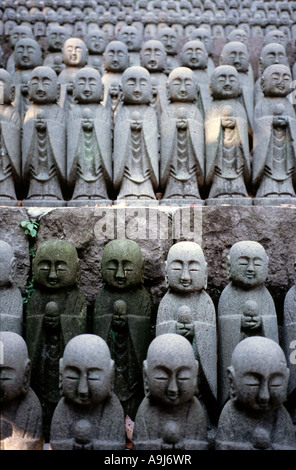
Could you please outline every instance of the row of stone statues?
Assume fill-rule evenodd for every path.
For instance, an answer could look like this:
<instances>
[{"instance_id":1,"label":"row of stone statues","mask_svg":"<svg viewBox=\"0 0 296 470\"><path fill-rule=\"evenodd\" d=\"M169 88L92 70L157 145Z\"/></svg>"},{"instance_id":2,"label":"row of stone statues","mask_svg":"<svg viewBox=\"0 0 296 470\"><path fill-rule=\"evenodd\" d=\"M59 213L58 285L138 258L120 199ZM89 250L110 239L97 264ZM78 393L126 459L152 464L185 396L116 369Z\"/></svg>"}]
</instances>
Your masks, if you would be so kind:
<instances>
[{"instance_id":1,"label":"row of stone statues","mask_svg":"<svg viewBox=\"0 0 296 470\"><path fill-rule=\"evenodd\" d=\"M171 26L179 36L188 36L193 29L201 25L207 27L215 38L222 38L237 26L242 27L252 36L261 37L273 27L277 26L283 30L289 38L294 32L296 12L295 2L243 2L234 0L230 2L212 1L203 2L199 1L174 1L170 0L154 1L142 0L135 2L128 0L122 2L113 0L109 2L103 1L94 2L74 0L68 0L61 2L51 0L27 2L22 0L17 2L7 0L0 5L0 34L9 37L15 25L25 25L31 27L35 38L41 38L47 35L49 28L53 25L62 25L69 34L84 39L85 35L98 26L105 32L109 39L114 39L123 25L133 25L142 32L145 39L150 39L155 36L161 27Z\"/></svg>"},{"instance_id":2,"label":"row of stone statues","mask_svg":"<svg viewBox=\"0 0 296 470\"><path fill-rule=\"evenodd\" d=\"M245 417L251 428L246 432L252 434L252 426L262 425L264 449L278 442L267 438L274 432L286 437L292 433L284 431L286 423L289 429L296 421L296 368L293 354L296 332L295 285L286 295L281 339L279 335L277 316L273 300L264 284L268 274L268 257L261 244L251 241L241 241L232 246L227 260L229 283L221 294L218 305L217 318L214 305L207 291L207 264L200 246L193 242L178 242L169 250L166 265L167 292L160 302L156 322L156 339L168 334L184 337L189 346L184 345L184 357L180 353L183 348L177 339L172 339L176 353L166 351L163 359L177 355L173 368L179 370L189 347L192 356L198 363L198 369L194 366L196 383L192 389L200 404L195 406L197 415L205 415L205 427L208 433L215 428L222 409L238 392L232 393L236 377L228 368L250 364L245 360L233 359L234 349L244 340L254 339L251 373L244 382L247 388L259 390L258 376L264 368L273 376L274 386L282 391L280 403L286 402L287 410L279 418L274 412L276 401L269 397L258 401L255 396L253 405L258 412L256 419ZM59 378L62 357L66 346L76 336L88 334L86 298L79 287L79 259L74 245L68 241L52 239L40 244L34 259L33 270L35 291L28 301L24 329L21 296L13 281L15 262L11 246L1 241L1 330L24 336L27 343L31 374L31 385L39 400L43 411L43 432L48 442L53 414L60 399ZM139 442L148 440L150 426L158 433L162 429L174 441L163 441L177 446L181 431L178 425L170 424L167 429L165 417L160 427L156 417L161 412L170 421L166 411L156 404L153 413L143 402L144 392L148 399L154 378L159 387L168 381L166 364L155 365L157 373L152 381L144 375L143 384L142 366L153 337L151 319L151 304L150 297L144 286L144 261L139 246L132 240L120 239L109 242L104 248L101 260L102 286L97 294L91 325L91 334L98 335L108 346L114 366L114 382L112 387L125 415L135 421L135 436L137 436L137 415L141 416L146 406L148 410L150 425L140 424L140 430L146 429L146 438L138 437ZM286 356L289 373L285 372L285 387L278 377L282 375L271 368L278 365L269 349L267 338L270 343L280 344L283 350L276 346L280 364ZM79 384L77 367L73 362L65 382L74 401L75 383ZM84 347L73 346L77 361L89 360L91 354L83 339ZM177 390L165 392L165 385L161 390L167 394L167 403L179 403ZM78 405L90 405L92 393L80 392ZM235 413L242 416L249 411L239 406ZM163 444L151 437L153 444L143 443L151 447ZM246 437L237 439L247 446L251 445ZM73 434L74 424L63 419ZM190 380L184 371L179 382ZM155 344L171 344L164 339L159 339ZM231 411L227 411L225 420L232 420ZM292 438L284 444L289 446L295 438L294 431ZM270 430L271 422L276 422L276 430ZM196 420L193 410L188 419ZM255 374L252 368L254 364L259 368ZM259 358L263 350L268 357ZM179 418L188 410L188 403ZM159 351L155 358L162 360ZM56 429L62 429L59 421ZM201 405L203 412L197 411ZM238 418L240 428L242 418ZM88 432L93 427L89 423ZM245 377L246 370L240 377Z\"/></svg>"}]
</instances>

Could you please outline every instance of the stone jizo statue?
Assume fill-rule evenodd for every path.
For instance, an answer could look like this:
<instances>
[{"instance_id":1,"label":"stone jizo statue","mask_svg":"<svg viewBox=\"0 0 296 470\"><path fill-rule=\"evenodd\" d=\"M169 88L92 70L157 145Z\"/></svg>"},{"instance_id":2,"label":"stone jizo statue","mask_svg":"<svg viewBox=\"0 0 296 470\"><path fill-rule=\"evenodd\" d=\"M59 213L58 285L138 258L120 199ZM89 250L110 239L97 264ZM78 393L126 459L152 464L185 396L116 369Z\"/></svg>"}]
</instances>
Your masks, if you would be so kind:
<instances>
[{"instance_id":1,"label":"stone jizo statue","mask_svg":"<svg viewBox=\"0 0 296 470\"><path fill-rule=\"evenodd\" d=\"M286 401L289 372L284 353L278 344L269 338L255 336L242 340L234 349L231 360L231 365L227 368L231 397L222 410L219 420L216 438L216 450L296 450L295 434L292 422L284 403Z\"/></svg>"},{"instance_id":2,"label":"stone jizo statue","mask_svg":"<svg viewBox=\"0 0 296 470\"><path fill-rule=\"evenodd\" d=\"M63 356L60 361L60 383L62 396L55 410L52 420L50 434L50 446L52 450L125 450L125 435L123 410L117 397L113 392L114 372L114 362L111 358L109 348L103 339L97 335L83 334L72 338L66 346Z\"/></svg>"},{"instance_id":3,"label":"stone jizo statue","mask_svg":"<svg viewBox=\"0 0 296 470\"><path fill-rule=\"evenodd\" d=\"M65 41L69 38L69 34L67 30L63 26L57 25L52 25L47 33L47 52L43 64L45 66L53 67L54 61L57 58L63 59L63 52L62 52Z\"/></svg>"},{"instance_id":4,"label":"stone jizo statue","mask_svg":"<svg viewBox=\"0 0 296 470\"><path fill-rule=\"evenodd\" d=\"M105 49L107 45L107 40L106 35L101 29L97 28L88 33L85 37L85 42L87 46L88 50L88 66L94 67L99 71L102 77L104 72L103 65L103 54Z\"/></svg>"},{"instance_id":5,"label":"stone jizo statue","mask_svg":"<svg viewBox=\"0 0 296 470\"><path fill-rule=\"evenodd\" d=\"M0 371L0 450L43 450L42 413L40 402L34 392L30 387L31 362L28 356L28 350L24 340L19 334L9 331L0 331L1 354Z\"/></svg>"},{"instance_id":6,"label":"stone jizo statue","mask_svg":"<svg viewBox=\"0 0 296 470\"><path fill-rule=\"evenodd\" d=\"M192 347L187 339L174 333L160 335L154 339L149 347L143 366L143 371L145 387L145 396L137 412L133 434L133 450L206 450L208 446L207 437L206 420L203 409L196 396L197 392L198 361L195 359Z\"/></svg>"},{"instance_id":7,"label":"stone jizo statue","mask_svg":"<svg viewBox=\"0 0 296 470\"><path fill-rule=\"evenodd\" d=\"M104 98L102 104L107 108L111 109L111 96L109 91L113 84L121 81L121 77L123 73L129 66L129 60L128 49L126 45L120 41L112 41L107 45L103 55L103 68L105 72L102 78L102 80L104 87Z\"/></svg>"},{"instance_id":8,"label":"stone jizo statue","mask_svg":"<svg viewBox=\"0 0 296 470\"><path fill-rule=\"evenodd\" d=\"M117 36L117 40L122 42L127 45L129 57L129 65L131 66L140 65L140 55L142 36L140 32L136 27L131 25L130 26L123 26Z\"/></svg>"},{"instance_id":9,"label":"stone jizo statue","mask_svg":"<svg viewBox=\"0 0 296 470\"><path fill-rule=\"evenodd\" d=\"M23 304L21 292L19 288L15 284L16 260L12 247L6 242L0 239L0 331L11 331L21 335L23 331Z\"/></svg>"}]
</instances>

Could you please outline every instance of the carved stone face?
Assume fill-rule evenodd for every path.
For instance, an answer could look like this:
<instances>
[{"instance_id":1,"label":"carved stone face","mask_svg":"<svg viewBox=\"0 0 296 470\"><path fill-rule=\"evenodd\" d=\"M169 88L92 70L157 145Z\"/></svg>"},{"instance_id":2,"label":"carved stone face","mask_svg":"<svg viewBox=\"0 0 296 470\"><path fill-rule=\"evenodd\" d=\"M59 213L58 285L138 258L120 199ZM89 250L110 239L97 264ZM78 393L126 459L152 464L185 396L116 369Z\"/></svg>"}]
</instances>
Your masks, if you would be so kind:
<instances>
[{"instance_id":1,"label":"carved stone face","mask_svg":"<svg viewBox=\"0 0 296 470\"><path fill-rule=\"evenodd\" d=\"M6 403L26 393L29 387L30 375L30 361L28 357L28 352L26 344L22 337L15 333L11 332L0 332L0 339L3 349L3 362L0 362L0 403Z\"/></svg>"},{"instance_id":2,"label":"carved stone face","mask_svg":"<svg viewBox=\"0 0 296 470\"><path fill-rule=\"evenodd\" d=\"M173 103L175 101L180 102L194 102L197 98L197 85L195 80L194 75L191 69L185 67L181 67L173 70L170 74L168 78L167 85L168 90L169 98Z\"/></svg>"},{"instance_id":3,"label":"carved stone face","mask_svg":"<svg viewBox=\"0 0 296 470\"><path fill-rule=\"evenodd\" d=\"M186 294L187 293L196 292L206 287L207 279L207 267L202 250L196 243L190 242L179 242L172 247L169 251L166 264L166 271L169 288L175 291Z\"/></svg>"},{"instance_id":4,"label":"carved stone face","mask_svg":"<svg viewBox=\"0 0 296 470\"><path fill-rule=\"evenodd\" d=\"M228 36L228 41L231 42L240 42L246 45L247 47L248 43L248 35L246 31L242 29L236 29L232 31L231 31Z\"/></svg>"},{"instance_id":5,"label":"carved stone face","mask_svg":"<svg viewBox=\"0 0 296 470\"><path fill-rule=\"evenodd\" d=\"M241 287L245 289L250 289L258 286L262 284L266 281L268 274L268 258L263 246L256 242L250 241L244 241L238 242L230 249L228 260L229 278L233 283L233 284Z\"/></svg>"},{"instance_id":6,"label":"carved stone face","mask_svg":"<svg viewBox=\"0 0 296 470\"><path fill-rule=\"evenodd\" d=\"M94 69L89 67L85 67L78 72L75 77L74 87L76 100L80 103L91 103L100 102L102 98L102 91L103 87L101 77L99 73Z\"/></svg>"},{"instance_id":7,"label":"carved stone face","mask_svg":"<svg viewBox=\"0 0 296 470\"><path fill-rule=\"evenodd\" d=\"M265 96L286 97L291 91L291 87L290 87L292 79L290 69L283 65L271 65L264 70L262 78L262 89Z\"/></svg>"},{"instance_id":8,"label":"carved stone face","mask_svg":"<svg viewBox=\"0 0 296 470\"><path fill-rule=\"evenodd\" d=\"M280 44L284 47L286 47L287 41L285 34L280 30L277 29L270 31L265 35L263 44L264 46L267 44L272 43L276 43Z\"/></svg>"},{"instance_id":9,"label":"carved stone face","mask_svg":"<svg viewBox=\"0 0 296 470\"><path fill-rule=\"evenodd\" d=\"M164 70L166 66L166 54L165 49L163 45L160 41L156 40L150 40L145 43L142 48L141 53L141 65L146 68L150 72L159 72Z\"/></svg>"},{"instance_id":10,"label":"carved stone face","mask_svg":"<svg viewBox=\"0 0 296 470\"><path fill-rule=\"evenodd\" d=\"M163 406L176 407L182 405L192 399L197 389L197 380L198 364L194 357L193 349L189 341L180 335L174 334L164 334L155 338L149 346L147 354L147 359L144 363L144 376L146 392L147 397L151 398Z\"/></svg>"},{"instance_id":11,"label":"carved stone face","mask_svg":"<svg viewBox=\"0 0 296 470\"><path fill-rule=\"evenodd\" d=\"M229 373L235 399L243 406L253 412L266 412L277 409L286 399L288 379L289 375L284 354L279 345L270 339L256 336L258 337L248 338L240 342L234 350L232 358L232 364L229 369Z\"/></svg>"},{"instance_id":12,"label":"carved stone face","mask_svg":"<svg viewBox=\"0 0 296 470\"><path fill-rule=\"evenodd\" d=\"M21 39L16 43L14 52L15 62L18 68L23 69L32 69L42 64L42 54L41 49L38 43L34 39L28 38L24 38L26 39Z\"/></svg>"},{"instance_id":13,"label":"carved stone face","mask_svg":"<svg viewBox=\"0 0 296 470\"><path fill-rule=\"evenodd\" d=\"M247 72L249 65L249 56L247 48L243 43L237 42L231 42L226 44L223 49L221 55L221 65L230 65L235 67L238 72Z\"/></svg>"},{"instance_id":14,"label":"carved stone face","mask_svg":"<svg viewBox=\"0 0 296 470\"><path fill-rule=\"evenodd\" d=\"M52 51L62 51L63 45L67 38L68 39L69 35L66 29L62 27L58 26L52 26L50 29L48 36L48 49Z\"/></svg>"},{"instance_id":15,"label":"carved stone face","mask_svg":"<svg viewBox=\"0 0 296 470\"><path fill-rule=\"evenodd\" d=\"M74 286L76 286L79 278L79 260L77 256L77 252L75 246L70 242L63 240L48 240L41 245L37 250L33 268L34 279L37 284L42 287L51 290L56 290Z\"/></svg>"},{"instance_id":16,"label":"carved stone face","mask_svg":"<svg viewBox=\"0 0 296 470\"><path fill-rule=\"evenodd\" d=\"M11 35L10 36L10 45L12 49L14 49L16 42L21 39L28 38L33 38L33 34L30 28L25 26L19 25L21 26L16 26L12 31Z\"/></svg>"},{"instance_id":17,"label":"carved stone face","mask_svg":"<svg viewBox=\"0 0 296 470\"><path fill-rule=\"evenodd\" d=\"M261 69L261 71L265 70L268 66L275 64L281 64L286 65L288 64L288 60L286 54L284 46L280 44L274 43L270 43L263 47L261 53L259 60L259 66Z\"/></svg>"},{"instance_id":18,"label":"carved stone face","mask_svg":"<svg viewBox=\"0 0 296 470\"><path fill-rule=\"evenodd\" d=\"M113 364L108 347L104 340L97 335L83 334L73 338L66 346L62 360L60 362L60 369L63 393L66 399L79 406L86 407L96 405L102 402L109 396L112 391L113 381Z\"/></svg>"},{"instance_id":19,"label":"carved stone face","mask_svg":"<svg viewBox=\"0 0 296 470\"><path fill-rule=\"evenodd\" d=\"M15 262L14 254L12 249L10 245L4 241L0 241L0 288L3 287L8 286L12 283L13 279Z\"/></svg>"},{"instance_id":20,"label":"carved stone face","mask_svg":"<svg viewBox=\"0 0 296 470\"><path fill-rule=\"evenodd\" d=\"M141 48L141 36L137 28L136 28L132 26L126 26L121 29L117 37L118 40L121 41L126 44L127 47L129 52L134 51L139 51Z\"/></svg>"},{"instance_id":21,"label":"carved stone face","mask_svg":"<svg viewBox=\"0 0 296 470\"><path fill-rule=\"evenodd\" d=\"M63 48L63 59L64 63L68 66L77 67L83 67L87 62L88 51L85 42L78 38L70 38L65 41Z\"/></svg>"},{"instance_id":22,"label":"carved stone face","mask_svg":"<svg viewBox=\"0 0 296 470\"><path fill-rule=\"evenodd\" d=\"M211 33L208 29L204 28L197 28L192 34L190 38L192 40L198 40L202 42L205 46L208 54L211 55L213 51L213 47Z\"/></svg>"},{"instance_id":23,"label":"carved stone face","mask_svg":"<svg viewBox=\"0 0 296 470\"><path fill-rule=\"evenodd\" d=\"M32 72L30 80L29 82L28 91L30 99L35 103L40 104L55 103L58 97L58 89L59 87L56 73L49 67L43 66L35 68Z\"/></svg>"},{"instance_id":24,"label":"carved stone face","mask_svg":"<svg viewBox=\"0 0 296 470\"><path fill-rule=\"evenodd\" d=\"M107 46L103 56L104 67L106 71L115 72L123 72L127 68L129 63L128 52L127 46L123 43L119 41L111 41Z\"/></svg>"},{"instance_id":25,"label":"carved stone face","mask_svg":"<svg viewBox=\"0 0 296 470\"><path fill-rule=\"evenodd\" d=\"M144 261L142 257L141 251L137 243L130 240L114 240L108 243L104 249L101 261L102 280L110 287L121 290L128 289L140 285L143 280L144 265Z\"/></svg>"},{"instance_id":26,"label":"carved stone face","mask_svg":"<svg viewBox=\"0 0 296 470\"><path fill-rule=\"evenodd\" d=\"M164 27L158 34L158 39L161 41L165 48L167 54L169 55L173 55L177 54L177 50L178 46L177 37L176 33L170 28L169 28Z\"/></svg>"},{"instance_id":27,"label":"carved stone face","mask_svg":"<svg viewBox=\"0 0 296 470\"><path fill-rule=\"evenodd\" d=\"M90 54L103 54L104 51L106 47L107 41L107 40L106 36L104 32L100 30L94 30L86 36L85 41L86 44L88 48Z\"/></svg>"},{"instance_id":28,"label":"carved stone face","mask_svg":"<svg viewBox=\"0 0 296 470\"><path fill-rule=\"evenodd\" d=\"M230 66L217 66L211 76L211 93L214 99L227 99L236 98L241 94L241 90L238 73L234 67Z\"/></svg>"},{"instance_id":29,"label":"carved stone face","mask_svg":"<svg viewBox=\"0 0 296 470\"><path fill-rule=\"evenodd\" d=\"M122 83L123 99L126 104L147 104L151 102L152 96L152 88L150 75L148 71L144 68L139 66L129 67L123 74L122 77Z\"/></svg>"},{"instance_id":30,"label":"carved stone face","mask_svg":"<svg viewBox=\"0 0 296 470\"><path fill-rule=\"evenodd\" d=\"M181 53L180 58L183 66L188 67L192 69L204 69L207 67L208 59L208 54L204 45L201 41L197 40L193 40L195 41L190 41L184 44Z\"/></svg>"},{"instance_id":31,"label":"carved stone face","mask_svg":"<svg viewBox=\"0 0 296 470\"><path fill-rule=\"evenodd\" d=\"M2 96L1 104L9 104L13 101L14 97L14 91L15 89L12 83L12 78L10 74L4 69L0 69L0 88Z\"/></svg>"}]
</instances>

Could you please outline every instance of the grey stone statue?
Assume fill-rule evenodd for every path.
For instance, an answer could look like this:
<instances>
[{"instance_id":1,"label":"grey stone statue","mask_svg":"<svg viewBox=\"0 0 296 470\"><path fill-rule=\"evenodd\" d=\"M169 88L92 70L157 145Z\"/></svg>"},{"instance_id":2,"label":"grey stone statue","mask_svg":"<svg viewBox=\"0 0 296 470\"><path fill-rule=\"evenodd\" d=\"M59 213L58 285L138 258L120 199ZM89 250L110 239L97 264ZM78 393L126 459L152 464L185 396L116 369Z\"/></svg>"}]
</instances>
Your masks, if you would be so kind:
<instances>
[{"instance_id":1,"label":"grey stone statue","mask_svg":"<svg viewBox=\"0 0 296 470\"><path fill-rule=\"evenodd\" d=\"M43 61L41 49L37 41L31 38L24 38L18 40L15 45L14 53L15 65L15 72L13 76L13 82L15 86L15 98L13 103L20 116L22 123L30 102L28 96L28 82L30 78L31 71L37 66L41 66Z\"/></svg>"},{"instance_id":2,"label":"grey stone statue","mask_svg":"<svg viewBox=\"0 0 296 470\"><path fill-rule=\"evenodd\" d=\"M135 26L129 25L125 25L120 31L117 36L117 40L122 42L126 45L128 49L129 61L129 66L137 66L141 65L140 60L140 55L142 36L139 30Z\"/></svg>"},{"instance_id":3,"label":"grey stone statue","mask_svg":"<svg viewBox=\"0 0 296 470\"><path fill-rule=\"evenodd\" d=\"M286 401L289 372L283 351L277 343L268 338L254 336L243 340L234 349L231 360L231 364L228 368L228 377L230 385L231 397L222 410L219 420L216 438L216 450L296 450L295 434L292 422L284 403Z\"/></svg>"},{"instance_id":4,"label":"grey stone statue","mask_svg":"<svg viewBox=\"0 0 296 470\"><path fill-rule=\"evenodd\" d=\"M279 342L277 318L274 302L268 290L264 284L268 275L268 263L269 259L263 246L256 241L239 241L232 246L227 257L227 269L230 282L222 292L218 305L218 388L219 401L222 407L229 396L227 369L230 365L232 352L237 344L246 336L250 336L255 333L259 336L263 336Z\"/></svg>"},{"instance_id":5,"label":"grey stone statue","mask_svg":"<svg viewBox=\"0 0 296 470\"><path fill-rule=\"evenodd\" d=\"M33 388L40 400L43 410L44 430L47 440L51 418L55 407L60 398L58 385L59 381L59 360L62 356L65 346L72 337L86 332L86 321L87 309L85 296L78 286L80 275L80 263L75 246L69 241L51 239L42 243L38 248L34 260L33 271L35 291L28 301L26 323L26 341L28 346L30 359L32 360L32 376L31 383Z\"/></svg>"},{"instance_id":6,"label":"grey stone statue","mask_svg":"<svg viewBox=\"0 0 296 470\"><path fill-rule=\"evenodd\" d=\"M140 248L136 242L126 239L117 239L109 242L104 249L101 261L101 269L103 286L99 291L95 303L93 332L99 335L108 343L115 365L115 393L118 397L124 409L124 413L134 420L139 405L143 397L142 364L146 356L148 346L151 340L151 302L150 297L143 284L144 272L144 261Z\"/></svg>"},{"instance_id":7,"label":"grey stone statue","mask_svg":"<svg viewBox=\"0 0 296 470\"><path fill-rule=\"evenodd\" d=\"M175 200L178 202L183 201L187 203L194 202L203 203L200 197L199 187L203 188L204 184L204 139L203 120L202 115L197 106L199 88L192 70L186 67L177 67L169 75L167 82L168 97L170 102L161 115L161 129L160 134L161 138L160 181L161 185L164 190L164 194L162 202L169 204Z\"/></svg>"},{"instance_id":8,"label":"grey stone statue","mask_svg":"<svg viewBox=\"0 0 296 470\"><path fill-rule=\"evenodd\" d=\"M198 84L200 89L200 93L198 106L202 113L203 117L204 117L210 106L212 100L210 95L209 88L209 72L207 68L208 60L208 54L204 43L198 40L193 40L185 43L180 53L180 60L181 66L187 67L193 70L196 81Z\"/></svg>"},{"instance_id":9,"label":"grey stone statue","mask_svg":"<svg viewBox=\"0 0 296 470\"><path fill-rule=\"evenodd\" d=\"M101 77L98 71L90 67L85 67L77 72L74 81L74 94L76 103L68 115L67 130L67 178L69 186L74 190L71 201L68 202L68 206L90 204L94 205L99 202L112 204L108 197L108 189L112 184L112 163L111 158L112 146L111 123L111 114L101 103L103 96L103 89Z\"/></svg>"},{"instance_id":10,"label":"grey stone statue","mask_svg":"<svg viewBox=\"0 0 296 470\"><path fill-rule=\"evenodd\" d=\"M97 335L87 334L81 334L71 339L66 346L63 356L60 361L60 383L62 396L55 410L52 420L50 432L50 446L52 450L125 450L125 435L123 410L117 397L113 392L114 372L114 362L111 358L109 348L103 339Z\"/></svg>"},{"instance_id":11,"label":"grey stone statue","mask_svg":"<svg viewBox=\"0 0 296 470\"><path fill-rule=\"evenodd\" d=\"M241 89L237 70L231 66L225 65L216 67L211 77L210 88L213 102L205 118L205 145L206 151L205 180L206 186L210 189L206 205L216 205L226 203L233 205L252 205L252 200L248 195L246 187L249 183L251 178L251 169L248 130L248 121L245 109L239 100Z\"/></svg>"},{"instance_id":12,"label":"grey stone statue","mask_svg":"<svg viewBox=\"0 0 296 470\"><path fill-rule=\"evenodd\" d=\"M178 40L176 32L170 27L164 27L158 32L157 39L164 45L167 56L167 62L166 60L167 65L165 71L167 75L175 68L180 67L180 62L178 58Z\"/></svg>"},{"instance_id":13,"label":"grey stone statue","mask_svg":"<svg viewBox=\"0 0 296 470\"><path fill-rule=\"evenodd\" d=\"M107 45L103 55L103 67L105 71L102 80L104 87L104 98L102 104L109 109L112 108L112 98L110 93L110 89L112 89L113 84L117 84L121 82L121 77L123 73L129 66L129 58L127 46L123 43L119 41L112 41Z\"/></svg>"},{"instance_id":14,"label":"grey stone statue","mask_svg":"<svg viewBox=\"0 0 296 470\"><path fill-rule=\"evenodd\" d=\"M25 342L23 338L15 332L7 331L0 331L0 337L1 351L0 372L1 379L0 382L0 450L43 450L42 421L42 412L40 403L34 392L30 387L31 362L28 356L28 350Z\"/></svg>"},{"instance_id":15,"label":"grey stone statue","mask_svg":"<svg viewBox=\"0 0 296 470\"><path fill-rule=\"evenodd\" d=\"M231 41L233 42L226 43L221 52L220 61L220 65L227 65L234 66L237 70L242 91L241 98L244 106L248 117L249 126L253 129L254 98L254 80L253 76L249 74L249 56L248 49L246 45L240 42Z\"/></svg>"},{"instance_id":16,"label":"grey stone statue","mask_svg":"<svg viewBox=\"0 0 296 470\"><path fill-rule=\"evenodd\" d=\"M23 304L21 292L19 288L15 284L16 259L12 247L6 242L0 239L0 331L12 331L22 336L23 324Z\"/></svg>"},{"instance_id":17,"label":"grey stone statue","mask_svg":"<svg viewBox=\"0 0 296 470\"><path fill-rule=\"evenodd\" d=\"M290 92L291 74L289 67L281 64L273 64L264 70L262 78L262 88L264 96L256 105L254 119L255 125L253 150L253 185L257 190L254 204L267 204L272 205L282 203L296 203L293 176L294 178L296 153L295 138L296 117L294 108L287 96Z\"/></svg>"},{"instance_id":18,"label":"grey stone statue","mask_svg":"<svg viewBox=\"0 0 296 470\"><path fill-rule=\"evenodd\" d=\"M65 185L66 175L66 125L65 112L57 103L60 88L56 73L50 67L42 66L34 69L31 74L28 93L31 103L24 120L22 146L23 181L27 191L26 201L22 205L49 207L66 206L61 188Z\"/></svg>"},{"instance_id":19,"label":"grey stone statue","mask_svg":"<svg viewBox=\"0 0 296 470\"><path fill-rule=\"evenodd\" d=\"M203 409L196 396L198 386L197 382L198 368L198 362L195 358L191 345L187 339L174 333L169 333L158 336L154 339L149 347L143 366L143 371L145 387L145 396L137 412L133 435L133 449L138 450L206 450L208 446L206 430L206 420Z\"/></svg>"},{"instance_id":20,"label":"grey stone statue","mask_svg":"<svg viewBox=\"0 0 296 470\"><path fill-rule=\"evenodd\" d=\"M244 43L248 50L249 46L249 36L247 32L243 29L239 28L234 28L236 29L231 30L227 36L227 42L239 42ZM249 61L248 73L249 79L253 86L254 84L254 72L252 66L252 65Z\"/></svg>"},{"instance_id":21,"label":"grey stone statue","mask_svg":"<svg viewBox=\"0 0 296 470\"><path fill-rule=\"evenodd\" d=\"M114 128L113 159L113 181L115 189L118 193L117 201L130 199L134 204L138 199L157 203L155 193L158 186L159 175L158 162L158 125L156 112L149 104L152 98L151 78L149 72L141 66L134 66L127 69L122 76L123 103L117 111Z\"/></svg>"},{"instance_id":22,"label":"grey stone statue","mask_svg":"<svg viewBox=\"0 0 296 470\"><path fill-rule=\"evenodd\" d=\"M296 359L295 355L296 343L295 341L296 337L296 286L295 288L296 280L296 262L294 259L294 280L295 284L289 289L285 297L284 304L282 346L285 353L290 373L288 387L288 398L287 407L290 411L295 429L296 423L296 402L295 398L296 394Z\"/></svg>"},{"instance_id":23,"label":"grey stone statue","mask_svg":"<svg viewBox=\"0 0 296 470\"><path fill-rule=\"evenodd\" d=\"M53 68L54 63L56 58L63 60L63 46L65 42L69 37L69 33L65 27L58 25L52 25L47 33L47 50L45 58L43 62L43 66L48 66Z\"/></svg>"},{"instance_id":24,"label":"grey stone statue","mask_svg":"<svg viewBox=\"0 0 296 470\"><path fill-rule=\"evenodd\" d=\"M198 40L204 43L208 55L207 70L210 77L212 75L211 74L215 68L215 65L213 59L213 41L210 29L200 26L193 31L190 36L190 40Z\"/></svg>"},{"instance_id":25,"label":"grey stone statue","mask_svg":"<svg viewBox=\"0 0 296 470\"><path fill-rule=\"evenodd\" d=\"M8 58L6 65L6 69L8 73L12 76L14 75L15 71L15 64L14 53L15 45L18 40L26 38L30 38L34 39L31 27L28 25L21 24L14 27L9 37L9 44L10 46L13 51L9 57Z\"/></svg>"},{"instance_id":26,"label":"grey stone statue","mask_svg":"<svg viewBox=\"0 0 296 470\"><path fill-rule=\"evenodd\" d=\"M200 366L199 373L199 390L201 402L206 406L210 418L213 423L216 417L217 379L216 344L216 316L213 302L206 292L207 282L207 266L202 249L196 242L178 242L170 248L166 263L166 278L169 290L161 300L158 308L156 326L156 336L166 333L178 333L187 338L190 342Z\"/></svg>"},{"instance_id":27,"label":"grey stone statue","mask_svg":"<svg viewBox=\"0 0 296 470\"><path fill-rule=\"evenodd\" d=\"M97 28L88 33L85 37L85 42L88 49L88 66L94 67L100 72L101 76L104 74L103 63L103 54L107 45L107 40L106 35L101 29Z\"/></svg>"},{"instance_id":28,"label":"grey stone statue","mask_svg":"<svg viewBox=\"0 0 296 470\"><path fill-rule=\"evenodd\" d=\"M59 105L67 112L70 110L74 103L73 96L73 86L75 75L78 70L86 65L88 61L88 51L87 47L85 43L82 39L70 37L64 42L63 49L63 61L66 66L64 70L60 73L59 78L59 82L61 85L61 91L59 101Z\"/></svg>"},{"instance_id":29,"label":"grey stone statue","mask_svg":"<svg viewBox=\"0 0 296 470\"><path fill-rule=\"evenodd\" d=\"M17 206L17 199L16 190L19 186L21 177L21 154L20 150L21 140L21 129L20 116L12 103L14 99L15 91L11 76L5 69L0 69L0 81L2 97L0 105L0 205Z\"/></svg>"}]
</instances>

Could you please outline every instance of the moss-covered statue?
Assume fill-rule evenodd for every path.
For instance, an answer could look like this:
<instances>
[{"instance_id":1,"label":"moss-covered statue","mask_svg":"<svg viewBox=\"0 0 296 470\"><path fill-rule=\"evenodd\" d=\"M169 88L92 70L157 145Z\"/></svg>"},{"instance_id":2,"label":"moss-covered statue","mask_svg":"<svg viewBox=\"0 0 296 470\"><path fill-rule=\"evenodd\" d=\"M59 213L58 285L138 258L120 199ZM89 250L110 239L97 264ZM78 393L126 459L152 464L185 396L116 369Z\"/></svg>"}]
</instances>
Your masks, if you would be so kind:
<instances>
[{"instance_id":1,"label":"moss-covered statue","mask_svg":"<svg viewBox=\"0 0 296 470\"><path fill-rule=\"evenodd\" d=\"M101 261L102 280L104 285L99 291L96 299L94 313L94 325L93 332L106 340L110 348L112 357L115 363L115 393L119 398L124 409L125 414L134 420L137 409L143 397L142 364L146 356L148 346L151 340L150 329L151 301L148 293L143 285L144 267L144 261L140 248L136 242L126 239L118 239L109 242L104 249Z\"/></svg>"},{"instance_id":2,"label":"moss-covered statue","mask_svg":"<svg viewBox=\"0 0 296 470\"><path fill-rule=\"evenodd\" d=\"M60 397L58 384L59 380L59 360L62 356L66 344L72 337L86 332L86 298L78 286L80 275L80 263L74 244L65 240L51 239L44 242L38 247L34 261L33 269L34 283L35 290L28 302L26 324L26 339L28 346L30 359L32 360L32 387L40 399L44 414L44 428L47 433L53 411Z\"/></svg>"}]
</instances>

